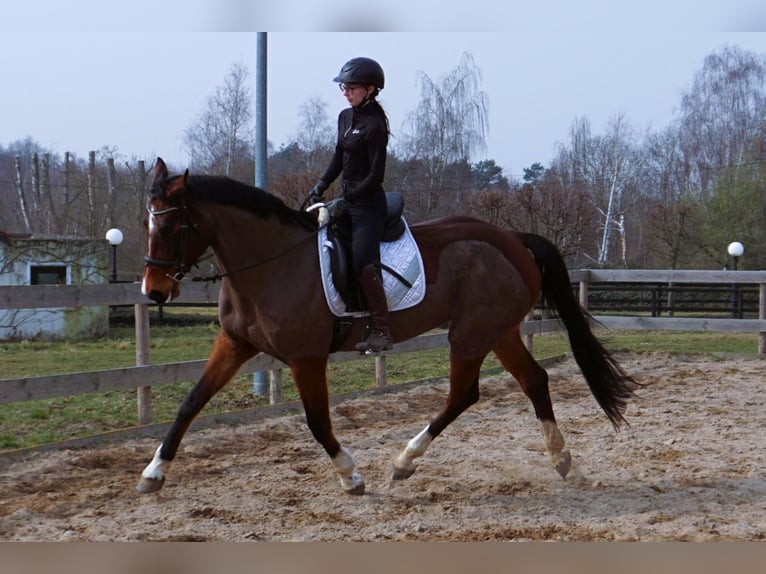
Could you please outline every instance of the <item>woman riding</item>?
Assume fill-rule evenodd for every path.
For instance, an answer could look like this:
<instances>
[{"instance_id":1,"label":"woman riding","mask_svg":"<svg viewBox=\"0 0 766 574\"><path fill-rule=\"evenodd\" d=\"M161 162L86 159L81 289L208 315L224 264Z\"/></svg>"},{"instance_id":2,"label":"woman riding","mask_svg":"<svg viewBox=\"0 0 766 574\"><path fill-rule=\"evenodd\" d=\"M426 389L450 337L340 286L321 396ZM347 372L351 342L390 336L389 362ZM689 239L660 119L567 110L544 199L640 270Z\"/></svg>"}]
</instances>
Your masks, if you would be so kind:
<instances>
[{"instance_id":1,"label":"woman riding","mask_svg":"<svg viewBox=\"0 0 766 574\"><path fill-rule=\"evenodd\" d=\"M337 82L351 107L341 110L338 119L338 135L334 153L328 167L310 193L312 203L322 201L324 192L337 177L342 174L342 199L351 222L352 268L365 298L370 324L364 341L355 346L361 352L378 352L392 348L393 343L388 324L388 308L381 275L379 244L383 236L386 212L386 201L383 185L386 163L388 138L390 133L388 119L376 97L384 86L384 71L376 61L369 58L357 57L345 63L333 81Z\"/></svg>"}]
</instances>

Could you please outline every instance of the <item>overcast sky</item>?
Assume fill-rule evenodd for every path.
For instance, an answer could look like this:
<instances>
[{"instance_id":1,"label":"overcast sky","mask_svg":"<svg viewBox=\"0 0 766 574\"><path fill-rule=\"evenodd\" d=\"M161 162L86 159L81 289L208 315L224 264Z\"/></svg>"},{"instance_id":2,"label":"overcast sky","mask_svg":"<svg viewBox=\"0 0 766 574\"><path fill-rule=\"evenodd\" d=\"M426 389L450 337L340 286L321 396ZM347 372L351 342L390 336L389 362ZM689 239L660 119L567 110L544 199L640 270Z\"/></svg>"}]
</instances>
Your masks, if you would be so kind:
<instances>
[{"instance_id":1,"label":"overcast sky","mask_svg":"<svg viewBox=\"0 0 766 574\"><path fill-rule=\"evenodd\" d=\"M158 6L148 0L109 3L74 0L70 2L41 2L53 11L38 9L39 5L17 2L4 6L0 37L0 146L28 136L56 153L71 151L84 157L89 150L114 145L122 156L150 159L159 155L181 168L188 160L180 139L235 62L245 63L255 85L256 29L290 29L294 32L268 32L268 139L277 147L296 136L299 106L313 96L325 101L332 122L345 103L332 79L347 59L360 55L376 58L384 67L387 80L380 98L389 115L395 137L419 101L418 72L436 80L457 66L463 53L469 51L483 74L483 87L490 100L488 150L472 160L493 159L511 176L520 176L523 168L537 161L548 164L576 118L588 117L595 132L601 131L611 116L621 112L638 128L660 129L670 122L706 55L728 43L766 55L765 17L755 1L733 0L723 3L706 0L648 1L624 9L620 3L603 1L508 3L488 14L482 0L460 4L447 0L407 3L394 0L355 12L344 3L281 1L276 9L251 8L245 0L171 0ZM315 29L405 29L401 32L309 32ZM475 32L442 32L459 26ZM402 17L404 7L414 13Z\"/></svg>"}]
</instances>

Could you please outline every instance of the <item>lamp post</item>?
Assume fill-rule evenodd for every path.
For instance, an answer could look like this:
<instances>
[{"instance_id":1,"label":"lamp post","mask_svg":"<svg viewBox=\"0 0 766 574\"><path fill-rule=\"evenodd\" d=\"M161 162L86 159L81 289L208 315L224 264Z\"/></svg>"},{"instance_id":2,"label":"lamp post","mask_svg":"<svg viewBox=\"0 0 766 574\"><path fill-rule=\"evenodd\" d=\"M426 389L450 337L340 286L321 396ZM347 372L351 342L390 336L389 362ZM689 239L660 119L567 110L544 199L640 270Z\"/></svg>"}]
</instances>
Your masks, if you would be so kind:
<instances>
[{"instance_id":1,"label":"lamp post","mask_svg":"<svg viewBox=\"0 0 766 574\"><path fill-rule=\"evenodd\" d=\"M742 243L736 241L730 243L727 248L727 252L733 259L734 263L733 267L734 271L738 271L738 261L744 252L744 247ZM735 282L733 286L732 305L732 317L737 318L741 318L741 313L739 307L739 301L737 284Z\"/></svg>"},{"instance_id":2,"label":"lamp post","mask_svg":"<svg viewBox=\"0 0 766 574\"><path fill-rule=\"evenodd\" d=\"M105 236L107 240L112 247L112 254L110 282L112 283L116 282L117 273L116 258L117 246L121 244L124 238L123 232L117 228L112 228L107 231Z\"/></svg>"}]
</instances>

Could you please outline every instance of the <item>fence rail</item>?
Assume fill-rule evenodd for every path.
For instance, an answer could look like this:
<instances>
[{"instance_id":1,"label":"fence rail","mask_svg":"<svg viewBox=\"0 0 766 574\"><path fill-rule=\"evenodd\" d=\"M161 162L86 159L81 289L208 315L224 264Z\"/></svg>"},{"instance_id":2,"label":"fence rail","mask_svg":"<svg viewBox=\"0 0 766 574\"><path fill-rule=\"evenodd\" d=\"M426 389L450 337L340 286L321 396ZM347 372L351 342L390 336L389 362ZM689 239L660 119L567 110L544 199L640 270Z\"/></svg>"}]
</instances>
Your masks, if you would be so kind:
<instances>
[{"instance_id":1,"label":"fence rail","mask_svg":"<svg viewBox=\"0 0 766 574\"><path fill-rule=\"evenodd\" d=\"M112 305L134 305L135 314L137 366L133 367L46 376L0 379L0 404L130 389L138 389L138 424L149 424L151 420L151 393L145 382L151 381L154 386L198 379L206 361L199 360L153 365L148 364L150 337L148 316L150 307L136 282L104 285L74 286L24 286L0 287L0 308L12 309ZM600 270L577 270L570 273L579 293L579 300L584 309L588 309L590 283L714 284L725 285L737 284L758 285L758 319L671 317L614 315L595 315L594 327L602 326L621 330L673 330L739 332L759 333L759 355L766 355L766 271ZM431 333L397 344L386 356L448 347L447 333ZM183 303L213 303L217 301L219 284L189 282L185 284L178 302ZM562 330L559 322L551 319L534 319L532 314L521 326L528 347L532 347L534 335ZM285 365L271 357L261 354L247 362L240 370L240 374L268 371L277 374ZM386 385L385 356L377 356L376 377L379 386ZM331 354L330 362L343 362L363 358L356 352ZM282 394L272 389L272 402Z\"/></svg>"}]
</instances>

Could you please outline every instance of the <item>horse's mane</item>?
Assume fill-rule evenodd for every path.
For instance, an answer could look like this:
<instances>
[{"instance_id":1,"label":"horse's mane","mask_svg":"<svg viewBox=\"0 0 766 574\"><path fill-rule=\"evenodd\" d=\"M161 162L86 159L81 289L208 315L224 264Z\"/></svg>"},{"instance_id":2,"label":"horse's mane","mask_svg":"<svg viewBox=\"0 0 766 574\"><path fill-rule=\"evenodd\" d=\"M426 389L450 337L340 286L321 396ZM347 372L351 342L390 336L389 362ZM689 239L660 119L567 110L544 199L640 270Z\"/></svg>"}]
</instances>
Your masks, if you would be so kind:
<instances>
[{"instance_id":1,"label":"horse's mane","mask_svg":"<svg viewBox=\"0 0 766 574\"><path fill-rule=\"evenodd\" d=\"M311 231L317 230L316 215L288 207L281 199L261 189L224 176L204 175L190 175L187 181L187 188L192 197L198 200L237 207L265 219L276 216L282 224L297 225Z\"/></svg>"}]
</instances>

